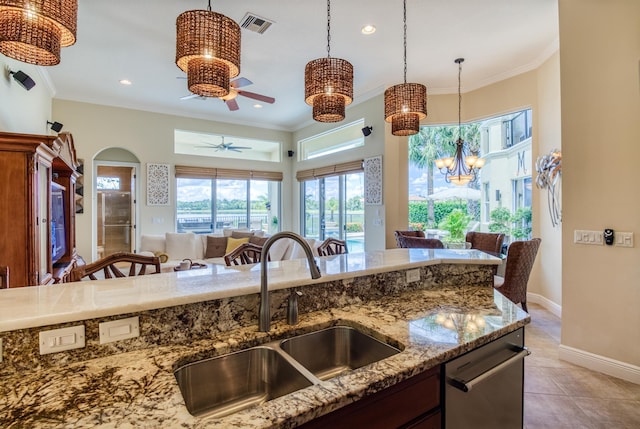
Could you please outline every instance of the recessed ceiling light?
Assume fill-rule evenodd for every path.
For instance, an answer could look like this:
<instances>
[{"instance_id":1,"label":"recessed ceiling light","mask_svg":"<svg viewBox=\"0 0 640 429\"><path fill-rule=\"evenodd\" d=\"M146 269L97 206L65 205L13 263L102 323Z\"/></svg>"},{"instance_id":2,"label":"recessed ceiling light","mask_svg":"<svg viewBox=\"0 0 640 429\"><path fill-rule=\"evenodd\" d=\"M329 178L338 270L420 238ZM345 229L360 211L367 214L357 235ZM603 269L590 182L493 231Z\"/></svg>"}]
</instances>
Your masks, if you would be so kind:
<instances>
[{"instance_id":1,"label":"recessed ceiling light","mask_svg":"<svg viewBox=\"0 0 640 429\"><path fill-rule=\"evenodd\" d=\"M370 35L376 32L376 27L373 25L368 24L370 25L365 25L361 30L362 34L366 35Z\"/></svg>"},{"instance_id":2,"label":"recessed ceiling light","mask_svg":"<svg viewBox=\"0 0 640 429\"><path fill-rule=\"evenodd\" d=\"M132 82L131 81L126 79L123 79L119 81L120 84L125 85L132 85Z\"/></svg>"},{"instance_id":3,"label":"recessed ceiling light","mask_svg":"<svg viewBox=\"0 0 640 429\"><path fill-rule=\"evenodd\" d=\"M259 109L263 107L261 104L254 104L253 107L257 109Z\"/></svg>"}]
</instances>

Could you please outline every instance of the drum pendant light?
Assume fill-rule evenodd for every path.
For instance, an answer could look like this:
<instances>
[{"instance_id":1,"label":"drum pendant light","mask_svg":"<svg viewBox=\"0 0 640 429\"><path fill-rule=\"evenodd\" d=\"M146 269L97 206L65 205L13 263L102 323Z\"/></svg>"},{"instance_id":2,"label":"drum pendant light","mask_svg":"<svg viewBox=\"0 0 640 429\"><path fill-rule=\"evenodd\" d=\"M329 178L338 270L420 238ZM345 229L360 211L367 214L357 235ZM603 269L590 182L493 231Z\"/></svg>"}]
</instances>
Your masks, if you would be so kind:
<instances>
[{"instance_id":1,"label":"drum pendant light","mask_svg":"<svg viewBox=\"0 0 640 429\"><path fill-rule=\"evenodd\" d=\"M327 57L313 60L308 63L305 68L305 102L313 107L313 119L320 122L339 122L345 118L345 106L353 102L353 66L347 60L330 57L330 0L327 0Z\"/></svg>"},{"instance_id":2,"label":"drum pendant light","mask_svg":"<svg viewBox=\"0 0 640 429\"><path fill-rule=\"evenodd\" d=\"M187 74L189 89L192 93L207 97L220 97L228 95L230 78L238 76L240 72L240 56L241 34L239 25L230 18L211 10L211 1L209 0L207 10L190 10L179 15L176 21L177 36L176 41L176 65Z\"/></svg>"},{"instance_id":3,"label":"drum pendant light","mask_svg":"<svg viewBox=\"0 0 640 429\"><path fill-rule=\"evenodd\" d=\"M407 83L407 43L406 4L406 0L404 0L403 16L404 28L404 83L392 86L386 90L384 94L385 112L385 120L392 123L392 134L398 136L406 136L415 134L419 132L419 121L427 116L427 94L425 85L417 83Z\"/></svg>"},{"instance_id":4,"label":"drum pendant light","mask_svg":"<svg viewBox=\"0 0 640 429\"><path fill-rule=\"evenodd\" d=\"M77 20L77 0L0 0L0 53L19 61L35 65L48 66L60 64L60 48L70 46L76 42Z\"/></svg>"}]
</instances>

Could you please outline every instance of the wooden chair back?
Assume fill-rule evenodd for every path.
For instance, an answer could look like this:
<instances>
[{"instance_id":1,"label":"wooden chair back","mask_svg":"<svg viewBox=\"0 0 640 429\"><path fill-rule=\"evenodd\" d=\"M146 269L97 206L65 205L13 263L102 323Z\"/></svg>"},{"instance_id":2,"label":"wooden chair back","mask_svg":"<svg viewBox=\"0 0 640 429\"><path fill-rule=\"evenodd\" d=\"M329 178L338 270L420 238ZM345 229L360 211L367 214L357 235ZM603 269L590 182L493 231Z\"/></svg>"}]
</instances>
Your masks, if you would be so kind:
<instances>
[{"instance_id":1,"label":"wooden chair back","mask_svg":"<svg viewBox=\"0 0 640 429\"><path fill-rule=\"evenodd\" d=\"M502 247L505 235L501 233L487 233L471 231L466 234L465 241L471 243L471 248L489 252L496 255L500 254Z\"/></svg>"},{"instance_id":2,"label":"wooden chair back","mask_svg":"<svg viewBox=\"0 0 640 429\"><path fill-rule=\"evenodd\" d=\"M9 267L7 266L0 266L0 289L4 289L9 288Z\"/></svg>"},{"instance_id":3,"label":"wooden chair back","mask_svg":"<svg viewBox=\"0 0 640 429\"><path fill-rule=\"evenodd\" d=\"M444 249L445 247L442 241L438 239L432 238L425 238L408 236L404 236L396 236L397 245L401 248L421 248L440 249Z\"/></svg>"},{"instance_id":4,"label":"wooden chair back","mask_svg":"<svg viewBox=\"0 0 640 429\"><path fill-rule=\"evenodd\" d=\"M502 285L498 287L498 290L509 299L516 304L521 303L524 310L527 311L526 301L527 285L534 262L541 242L541 238L533 238L532 240L524 241L515 241L510 244L507 253L504 281Z\"/></svg>"},{"instance_id":5,"label":"wooden chair back","mask_svg":"<svg viewBox=\"0 0 640 429\"><path fill-rule=\"evenodd\" d=\"M119 252L107 256L95 262L74 268L70 274L71 281L79 281L87 277L91 280L98 280L96 273L103 270L104 279L128 277L127 276L146 275L147 273L147 267L154 267L155 271L148 274L157 274L161 272L161 266L159 257L153 256L144 256L136 254L123 252ZM118 266L129 264L128 275L125 275ZM137 266L139 267L136 273Z\"/></svg>"},{"instance_id":6,"label":"wooden chair back","mask_svg":"<svg viewBox=\"0 0 640 429\"><path fill-rule=\"evenodd\" d=\"M397 247L402 247L400 244L399 237L405 236L410 237L426 238L425 237L425 235L423 231L413 231L395 230L394 233L396 239Z\"/></svg>"},{"instance_id":7,"label":"wooden chair back","mask_svg":"<svg viewBox=\"0 0 640 429\"><path fill-rule=\"evenodd\" d=\"M249 242L240 244L236 249L223 256L227 266L238 265L252 264L261 262L262 246L261 246Z\"/></svg>"},{"instance_id":8,"label":"wooden chair back","mask_svg":"<svg viewBox=\"0 0 640 429\"><path fill-rule=\"evenodd\" d=\"M333 238L327 238L318 248L318 256L327 256L340 254L344 254L348 253L346 241Z\"/></svg>"}]
</instances>

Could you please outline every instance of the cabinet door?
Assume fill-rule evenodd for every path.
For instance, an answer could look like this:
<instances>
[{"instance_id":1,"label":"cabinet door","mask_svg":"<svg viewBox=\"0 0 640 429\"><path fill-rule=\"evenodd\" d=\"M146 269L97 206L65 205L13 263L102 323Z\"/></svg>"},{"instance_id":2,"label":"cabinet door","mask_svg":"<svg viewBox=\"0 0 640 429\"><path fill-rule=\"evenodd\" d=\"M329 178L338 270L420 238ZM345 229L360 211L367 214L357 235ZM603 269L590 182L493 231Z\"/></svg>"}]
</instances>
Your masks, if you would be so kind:
<instances>
[{"instance_id":1,"label":"cabinet door","mask_svg":"<svg viewBox=\"0 0 640 429\"><path fill-rule=\"evenodd\" d=\"M37 283L41 284L46 281L47 274L50 272L49 266L50 256L50 222L49 218L50 208L50 203L49 199L50 193L50 182L49 178L50 174L50 168L45 164L38 162L36 177L37 184L36 225L37 230L36 235L37 239L36 244L38 251L38 256L36 265L38 274Z\"/></svg>"}]
</instances>

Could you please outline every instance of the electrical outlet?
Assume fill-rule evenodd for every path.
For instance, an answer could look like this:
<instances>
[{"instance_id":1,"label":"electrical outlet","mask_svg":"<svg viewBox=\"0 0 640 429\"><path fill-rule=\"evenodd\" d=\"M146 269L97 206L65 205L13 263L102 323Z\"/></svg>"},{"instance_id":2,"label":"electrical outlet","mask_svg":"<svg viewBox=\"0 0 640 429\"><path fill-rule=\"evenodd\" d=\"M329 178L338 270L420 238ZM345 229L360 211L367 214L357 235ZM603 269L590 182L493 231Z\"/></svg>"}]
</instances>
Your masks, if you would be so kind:
<instances>
[{"instance_id":1,"label":"electrical outlet","mask_svg":"<svg viewBox=\"0 0 640 429\"><path fill-rule=\"evenodd\" d=\"M420 281L420 269L414 269L410 270L406 270L406 279L407 283L415 282Z\"/></svg>"},{"instance_id":2,"label":"electrical outlet","mask_svg":"<svg viewBox=\"0 0 640 429\"><path fill-rule=\"evenodd\" d=\"M102 344L138 337L139 335L139 317L131 317L131 318L115 320L108 322L99 323L100 344Z\"/></svg>"},{"instance_id":3,"label":"electrical outlet","mask_svg":"<svg viewBox=\"0 0 640 429\"><path fill-rule=\"evenodd\" d=\"M85 347L85 325L79 325L70 327L57 329L46 331L39 331L39 337L40 353L41 355L59 352L62 351Z\"/></svg>"}]
</instances>

